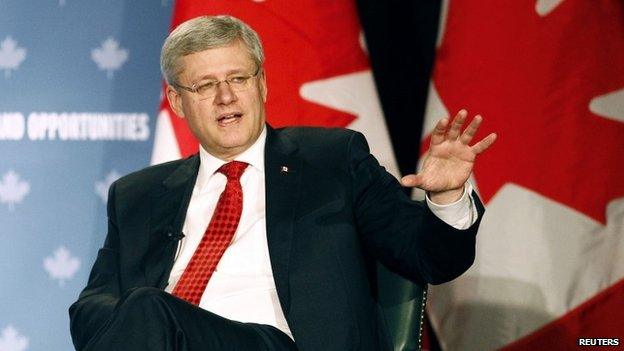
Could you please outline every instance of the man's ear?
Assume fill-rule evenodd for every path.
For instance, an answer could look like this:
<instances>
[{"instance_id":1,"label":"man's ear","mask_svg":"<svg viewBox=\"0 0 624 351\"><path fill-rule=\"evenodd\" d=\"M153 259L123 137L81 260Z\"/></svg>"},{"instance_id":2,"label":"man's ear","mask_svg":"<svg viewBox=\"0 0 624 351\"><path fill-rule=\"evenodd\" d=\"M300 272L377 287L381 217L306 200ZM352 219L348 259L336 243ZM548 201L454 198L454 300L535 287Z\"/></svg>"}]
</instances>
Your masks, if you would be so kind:
<instances>
[{"instance_id":1,"label":"man's ear","mask_svg":"<svg viewBox=\"0 0 624 351\"><path fill-rule=\"evenodd\" d=\"M182 118L184 118L185 117L184 112L182 106L182 98L180 94L170 85L167 85L166 92L167 97L170 106L176 114L178 116Z\"/></svg>"},{"instance_id":2,"label":"man's ear","mask_svg":"<svg viewBox=\"0 0 624 351\"><path fill-rule=\"evenodd\" d=\"M267 93L266 74L264 69L263 68L261 74L259 78L260 82L260 86L263 102L265 102L266 104L267 98Z\"/></svg>"}]
</instances>

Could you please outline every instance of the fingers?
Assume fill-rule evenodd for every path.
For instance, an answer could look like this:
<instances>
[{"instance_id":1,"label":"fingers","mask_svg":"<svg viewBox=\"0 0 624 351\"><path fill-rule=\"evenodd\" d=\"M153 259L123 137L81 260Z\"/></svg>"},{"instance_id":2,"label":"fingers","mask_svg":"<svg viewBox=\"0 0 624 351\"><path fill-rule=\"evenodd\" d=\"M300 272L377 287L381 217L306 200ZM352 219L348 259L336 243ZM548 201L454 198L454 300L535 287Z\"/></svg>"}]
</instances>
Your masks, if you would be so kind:
<instances>
[{"instance_id":1,"label":"fingers","mask_svg":"<svg viewBox=\"0 0 624 351\"><path fill-rule=\"evenodd\" d=\"M463 125L468 115L467 111L465 109L461 109L457 114L451 123L450 129L449 126L449 119L445 118L438 121L431 135L431 143L435 145L441 143L445 140L456 140L459 136ZM476 128L470 132L473 136L480 123L480 119L476 124ZM474 118L467 130L467 131L473 126Z\"/></svg>"},{"instance_id":2,"label":"fingers","mask_svg":"<svg viewBox=\"0 0 624 351\"><path fill-rule=\"evenodd\" d=\"M455 140L459 137L461 129L462 126L466 119L467 115L467 111L465 109L461 109L455 117L451 125L451 127L447 135L447 139L451 140Z\"/></svg>"},{"instance_id":3,"label":"fingers","mask_svg":"<svg viewBox=\"0 0 624 351\"><path fill-rule=\"evenodd\" d=\"M431 135L431 144L436 145L441 143L444 141L447 128L449 121L447 118L443 118L437 122L435 127Z\"/></svg>"},{"instance_id":4,"label":"fingers","mask_svg":"<svg viewBox=\"0 0 624 351\"><path fill-rule=\"evenodd\" d=\"M454 141L458 139L462 144L467 145L472 141L478 130L483 120L482 115L476 115L462 133L461 129L467 118L468 114L466 110L461 109L451 123L446 117L438 121L431 135L431 145L437 145L447 141ZM496 133L492 133L477 143L470 147L477 155L487 149L493 144L497 137Z\"/></svg>"},{"instance_id":5,"label":"fingers","mask_svg":"<svg viewBox=\"0 0 624 351\"><path fill-rule=\"evenodd\" d=\"M497 137L497 133L492 133L474 145L473 144L472 149L475 153L475 154L479 154L486 150L487 149L493 144Z\"/></svg>"},{"instance_id":6,"label":"fingers","mask_svg":"<svg viewBox=\"0 0 624 351\"><path fill-rule=\"evenodd\" d=\"M482 117L480 115L476 115L468 126L461 135L460 140L463 144L469 144L472 140L478 129L482 121Z\"/></svg>"},{"instance_id":7,"label":"fingers","mask_svg":"<svg viewBox=\"0 0 624 351\"><path fill-rule=\"evenodd\" d=\"M405 176L401 179L401 185L405 187L419 187L422 181L421 178L423 178L419 175L413 174Z\"/></svg>"}]
</instances>

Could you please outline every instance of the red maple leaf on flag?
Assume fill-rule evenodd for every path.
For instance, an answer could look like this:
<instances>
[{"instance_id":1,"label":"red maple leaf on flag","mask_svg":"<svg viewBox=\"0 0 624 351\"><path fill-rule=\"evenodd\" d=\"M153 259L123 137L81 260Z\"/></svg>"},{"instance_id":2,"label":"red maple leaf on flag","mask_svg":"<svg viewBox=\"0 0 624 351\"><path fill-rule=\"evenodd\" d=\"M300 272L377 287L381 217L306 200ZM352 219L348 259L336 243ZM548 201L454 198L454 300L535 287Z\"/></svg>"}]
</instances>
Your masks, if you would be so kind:
<instances>
[{"instance_id":1,"label":"red maple leaf on flag","mask_svg":"<svg viewBox=\"0 0 624 351\"><path fill-rule=\"evenodd\" d=\"M549 14L540 17L536 12L535 2L520 1L502 2L492 1L453 1L449 9L443 42L437 54L434 80L441 99L450 112L466 107L471 113L481 113L485 118L484 130L497 132L500 137L495 146L481 157L474 170L481 195L486 202L506 183L511 182L533 190L570 207L604 224L606 203L624 194L624 122L591 113L590 104L593 99L624 88L624 15L619 0L586 1L580 0L565 0ZM455 26L470 22L470 31L450 30ZM578 22L578 13L584 14L582 23Z\"/></svg>"},{"instance_id":2,"label":"red maple leaf on flag","mask_svg":"<svg viewBox=\"0 0 624 351\"><path fill-rule=\"evenodd\" d=\"M261 2L246 0L230 0L226 1L177 1L172 22L172 28L189 19L202 15L228 14L240 18L257 31L262 40L266 56L265 67L268 89L267 116L268 122L275 127L290 125L311 125L335 127L345 127L357 116L325 107L302 99L299 93L302 85L306 83L369 69L368 59L359 44L360 30L355 4L349 1L298 1L276 0ZM197 151L198 145L188 129L185 121L175 117L165 98L161 108L168 109L182 156L186 156Z\"/></svg>"}]
</instances>

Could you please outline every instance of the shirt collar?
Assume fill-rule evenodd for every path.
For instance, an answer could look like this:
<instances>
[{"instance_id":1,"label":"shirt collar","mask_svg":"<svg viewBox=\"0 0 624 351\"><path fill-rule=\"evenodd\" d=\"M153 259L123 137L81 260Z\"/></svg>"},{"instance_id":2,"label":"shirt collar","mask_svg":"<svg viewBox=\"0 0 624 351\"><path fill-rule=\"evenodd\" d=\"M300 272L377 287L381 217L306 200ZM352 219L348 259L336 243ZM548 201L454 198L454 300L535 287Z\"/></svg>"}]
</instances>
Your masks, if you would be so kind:
<instances>
[{"instance_id":1,"label":"shirt collar","mask_svg":"<svg viewBox=\"0 0 624 351\"><path fill-rule=\"evenodd\" d=\"M242 153L236 156L234 160L248 163L252 167L263 173L264 171L264 150L266 142L267 129L265 125L258 139L246 150ZM197 184L203 187L208 180L221 166L227 162L212 155L203 148L200 143L199 151L200 161L200 168L197 181Z\"/></svg>"}]
</instances>

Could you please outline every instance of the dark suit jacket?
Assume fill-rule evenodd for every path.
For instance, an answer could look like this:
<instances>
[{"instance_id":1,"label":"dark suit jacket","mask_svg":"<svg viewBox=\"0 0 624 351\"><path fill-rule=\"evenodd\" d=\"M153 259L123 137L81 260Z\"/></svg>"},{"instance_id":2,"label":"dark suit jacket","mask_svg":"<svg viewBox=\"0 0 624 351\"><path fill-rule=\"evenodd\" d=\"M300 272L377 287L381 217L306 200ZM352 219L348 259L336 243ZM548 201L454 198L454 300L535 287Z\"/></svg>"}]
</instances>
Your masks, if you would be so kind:
<instances>
[{"instance_id":1,"label":"dark suit jacket","mask_svg":"<svg viewBox=\"0 0 624 351\"><path fill-rule=\"evenodd\" d=\"M370 286L367 268L370 260L378 260L392 270L413 281L436 284L448 281L463 273L473 262L476 231L484 208L478 200L479 220L467 230L456 230L433 215L424 203L411 201L393 176L384 170L370 153L364 137L359 133L343 129L289 128L277 130L268 127L265 151L266 216L269 253L279 300L299 349L305 351L386 350L390 348ZM173 264L177 243L174 235L181 230L199 166L199 156L150 167L119 179L110 187L108 205L109 230L104 246L99 252L87 286L70 309L72 337L76 346L81 348L111 316L121 296L131 288L144 286L165 288ZM288 172L282 172L282 166L288 166Z\"/></svg>"}]
</instances>

